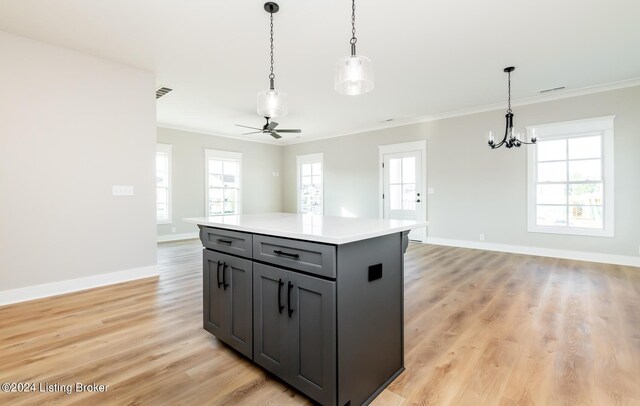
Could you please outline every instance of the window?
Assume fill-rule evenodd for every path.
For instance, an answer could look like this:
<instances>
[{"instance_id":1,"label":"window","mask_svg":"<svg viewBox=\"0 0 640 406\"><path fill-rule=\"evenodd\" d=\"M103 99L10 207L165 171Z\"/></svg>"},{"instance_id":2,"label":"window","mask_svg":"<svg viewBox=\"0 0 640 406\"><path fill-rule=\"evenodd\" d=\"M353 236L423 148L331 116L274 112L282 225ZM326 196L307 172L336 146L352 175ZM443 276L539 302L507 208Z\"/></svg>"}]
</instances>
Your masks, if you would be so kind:
<instances>
[{"instance_id":1,"label":"window","mask_svg":"<svg viewBox=\"0 0 640 406\"><path fill-rule=\"evenodd\" d=\"M297 198L298 202L297 207L299 213L306 213L323 214L323 153L297 156Z\"/></svg>"},{"instance_id":2,"label":"window","mask_svg":"<svg viewBox=\"0 0 640 406\"><path fill-rule=\"evenodd\" d=\"M171 223L171 153L172 146L165 144L157 144L156 157L156 206L157 224L167 224Z\"/></svg>"},{"instance_id":3,"label":"window","mask_svg":"<svg viewBox=\"0 0 640 406\"><path fill-rule=\"evenodd\" d=\"M528 221L528 231L533 232L541 232L612 237L614 233L613 224L613 116L531 127L527 130L536 132L539 141L536 145L529 148L528 183L529 188Z\"/></svg>"},{"instance_id":4,"label":"window","mask_svg":"<svg viewBox=\"0 0 640 406\"><path fill-rule=\"evenodd\" d=\"M241 210L241 153L211 150L205 150L206 202L206 214L209 216L214 216L240 214Z\"/></svg>"}]
</instances>

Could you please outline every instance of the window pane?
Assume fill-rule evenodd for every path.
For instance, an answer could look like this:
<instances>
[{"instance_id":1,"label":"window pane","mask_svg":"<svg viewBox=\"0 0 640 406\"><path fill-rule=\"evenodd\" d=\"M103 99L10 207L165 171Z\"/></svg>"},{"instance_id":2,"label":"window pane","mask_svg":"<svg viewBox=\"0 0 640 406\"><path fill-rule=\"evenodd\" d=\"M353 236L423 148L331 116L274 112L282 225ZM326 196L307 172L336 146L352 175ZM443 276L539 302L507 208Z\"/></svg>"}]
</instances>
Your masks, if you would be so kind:
<instances>
[{"instance_id":1,"label":"window pane","mask_svg":"<svg viewBox=\"0 0 640 406\"><path fill-rule=\"evenodd\" d=\"M156 158L156 170L159 171L167 171L167 158L165 154L163 153L157 153Z\"/></svg>"},{"instance_id":2,"label":"window pane","mask_svg":"<svg viewBox=\"0 0 640 406\"><path fill-rule=\"evenodd\" d=\"M554 184L550 185L537 185L537 204L567 204L567 196L566 185L562 184L561 185Z\"/></svg>"},{"instance_id":3,"label":"window pane","mask_svg":"<svg viewBox=\"0 0 640 406\"><path fill-rule=\"evenodd\" d=\"M415 183L415 157L404 157L403 160L403 167L402 169L403 183Z\"/></svg>"},{"instance_id":4,"label":"window pane","mask_svg":"<svg viewBox=\"0 0 640 406\"><path fill-rule=\"evenodd\" d=\"M157 204L157 221L164 221L168 220L168 215L167 204Z\"/></svg>"},{"instance_id":5,"label":"window pane","mask_svg":"<svg viewBox=\"0 0 640 406\"><path fill-rule=\"evenodd\" d=\"M601 159L594 159L596 160L573 161L569 161L569 176L571 181L601 180Z\"/></svg>"},{"instance_id":6,"label":"window pane","mask_svg":"<svg viewBox=\"0 0 640 406\"><path fill-rule=\"evenodd\" d=\"M166 188L158 188L156 189L157 197L157 203L166 204L168 200L167 195L168 195L167 190Z\"/></svg>"},{"instance_id":7,"label":"window pane","mask_svg":"<svg viewBox=\"0 0 640 406\"><path fill-rule=\"evenodd\" d=\"M209 177L209 186L212 187L219 187L223 186L223 175L214 175L210 174Z\"/></svg>"},{"instance_id":8,"label":"window pane","mask_svg":"<svg viewBox=\"0 0 640 406\"><path fill-rule=\"evenodd\" d=\"M400 185L390 185L390 209L393 210L401 210L402 208L402 186Z\"/></svg>"},{"instance_id":9,"label":"window pane","mask_svg":"<svg viewBox=\"0 0 640 406\"><path fill-rule=\"evenodd\" d=\"M302 176L310 176L312 173L312 165L310 164L302 164L301 166L301 170Z\"/></svg>"},{"instance_id":10,"label":"window pane","mask_svg":"<svg viewBox=\"0 0 640 406\"><path fill-rule=\"evenodd\" d=\"M302 186L307 186L311 185L312 181L312 177L310 176L303 176L302 179Z\"/></svg>"},{"instance_id":11,"label":"window pane","mask_svg":"<svg viewBox=\"0 0 640 406\"><path fill-rule=\"evenodd\" d=\"M315 175L321 175L321 164L319 163L313 163L312 166L312 174Z\"/></svg>"},{"instance_id":12,"label":"window pane","mask_svg":"<svg viewBox=\"0 0 640 406\"><path fill-rule=\"evenodd\" d=\"M219 188L211 188L209 192L209 199L213 201L217 201L219 202L223 200L223 189Z\"/></svg>"},{"instance_id":13,"label":"window pane","mask_svg":"<svg viewBox=\"0 0 640 406\"><path fill-rule=\"evenodd\" d=\"M580 205L603 205L603 192L601 183L586 183L584 184L574 184L569 186L569 204Z\"/></svg>"},{"instance_id":14,"label":"window pane","mask_svg":"<svg viewBox=\"0 0 640 406\"><path fill-rule=\"evenodd\" d=\"M222 215L223 213L223 201L211 201L210 199L209 204L209 214L210 216L217 215Z\"/></svg>"},{"instance_id":15,"label":"window pane","mask_svg":"<svg viewBox=\"0 0 640 406\"><path fill-rule=\"evenodd\" d=\"M395 184L402 182L402 175L401 177L402 169L401 167L402 163L402 159L398 158L394 158L389 160L389 169L390 183Z\"/></svg>"},{"instance_id":16,"label":"window pane","mask_svg":"<svg viewBox=\"0 0 640 406\"><path fill-rule=\"evenodd\" d=\"M321 176L313 176L312 179L312 184L317 187L319 187L321 184Z\"/></svg>"},{"instance_id":17,"label":"window pane","mask_svg":"<svg viewBox=\"0 0 640 406\"><path fill-rule=\"evenodd\" d=\"M553 162L549 163L538 163L538 182L557 182L566 181L566 167L566 162Z\"/></svg>"},{"instance_id":18,"label":"window pane","mask_svg":"<svg viewBox=\"0 0 640 406\"><path fill-rule=\"evenodd\" d=\"M222 161L218 160L209 160L209 173L219 174L223 174L222 167Z\"/></svg>"},{"instance_id":19,"label":"window pane","mask_svg":"<svg viewBox=\"0 0 640 406\"><path fill-rule=\"evenodd\" d=\"M237 200L237 190L235 189L224 189L224 198L225 202L236 202Z\"/></svg>"},{"instance_id":20,"label":"window pane","mask_svg":"<svg viewBox=\"0 0 640 406\"><path fill-rule=\"evenodd\" d=\"M566 143L565 138L560 140L540 141L536 144L538 161L564 160L567 158Z\"/></svg>"},{"instance_id":21,"label":"window pane","mask_svg":"<svg viewBox=\"0 0 640 406\"><path fill-rule=\"evenodd\" d=\"M536 224L543 226L567 226L566 211L566 206L551 206L537 205L537 213Z\"/></svg>"},{"instance_id":22,"label":"window pane","mask_svg":"<svg viewBox=\"0 0 640 406\"><path fill-rule=\"evenodd\" d=\"M569 159L599 158L601 157L601 136L595 136L591 137L570 138L568 142L569 142Z\"/></svg>"},{"instance_id":23,"label":"window pane","mask_svg":"<svg viewBox=\"0 0 640 406\"><path fill-rule=\"evenodd\" d=\"M235 175L230 175L227 174L223 175L223 182L225 187L236 187L238 186L236 182L237 178Z\"/></svg>"},{"instance_id":24,"label":"window pane","mask_svg":"<svg viewBox=\"0 0 640 406\"><path fill-rule=\"evenodd\" d=\"M236 212L237 202L233 201L225 201L224 204L224 214L235 214Z\"/></svg>"},{"instance_id":25,"label":"window pane","mask_svg":"<svg viewBox=\"0 0 640 406\"><path fill-rule=\"evenodd\" d=\"M415 210L416 206L416 195L415 184L403 184L403 210Z\"/></svg>"},{"instance_id":26,"label":"window pane","mask_svg":"<svg viewBox=\"0 0 640 406\"><path fill-rule=\"evenodd\" d=\"M603 228L602 210L602 206L569 206L569 225L572 227L599 228Z\"/></svg>"},{"instance_id":27,"label":"window pane","mask_svg":"<svg viewBox=\"0 0 640 406\"><path fill-rule=\"evenodd\" d=\"M238 172L238 165L237 161L223 161L223 171L225 175L236 175Z\"/></svg>"},{"instance_id":28,"label":"window pane","mask_svg":"<svg viewBox=\"0 0 640 406\"><path fill-rule=\"evenodd\" d=\"M168 177L166 172L162 171L157 171L156 174L156 180L157 186L168 187Z\"/></svg>"}]
</instances>

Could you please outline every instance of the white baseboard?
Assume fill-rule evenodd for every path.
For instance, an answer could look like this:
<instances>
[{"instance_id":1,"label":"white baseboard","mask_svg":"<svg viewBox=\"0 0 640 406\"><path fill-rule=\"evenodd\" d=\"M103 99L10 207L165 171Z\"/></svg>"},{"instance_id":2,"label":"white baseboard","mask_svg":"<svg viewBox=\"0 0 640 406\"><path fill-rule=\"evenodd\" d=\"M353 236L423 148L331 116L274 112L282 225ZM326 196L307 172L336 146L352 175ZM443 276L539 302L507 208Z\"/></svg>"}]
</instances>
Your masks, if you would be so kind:
<instances>
[{"instance_id":1,"label":"white baseboard","mask_svg":"<svg viewBox=\"0 0 640 406\"><path fill-rule=\"evenodd\" d=\"M179 241L180 240L194 239L199 238L199 233L197 232L194 232L190 233L170 234L162 235L158 235L157 238L157 242Z\"/></svg>"},{"instance_id":2,"label":"white baseboard","mask_svg":"<svg viewBox=\"0 0 640 406\"><path fill-rule=\"evenodd\" d=\"M428 244L449 246L494 251L558 258L584 261L640 267L640 257L580 251L576 251L548 248L523 246L485 242L480 242L429 237L424 241Z\"/></svg>"},{"instance_id":3,"label":"white baseboard","mask_svg":"<svg viewBox=\"0 0 640 406\"><path fill-rule=\"evenodd\" d=\"M118 283L130 281L159 275L159 271L157 265L144 267L136 268L120 271L89 276L85 277L31 286L9 290L0 291L0 306L31 300L60 295Z\"/></svg>"}]
</instances>

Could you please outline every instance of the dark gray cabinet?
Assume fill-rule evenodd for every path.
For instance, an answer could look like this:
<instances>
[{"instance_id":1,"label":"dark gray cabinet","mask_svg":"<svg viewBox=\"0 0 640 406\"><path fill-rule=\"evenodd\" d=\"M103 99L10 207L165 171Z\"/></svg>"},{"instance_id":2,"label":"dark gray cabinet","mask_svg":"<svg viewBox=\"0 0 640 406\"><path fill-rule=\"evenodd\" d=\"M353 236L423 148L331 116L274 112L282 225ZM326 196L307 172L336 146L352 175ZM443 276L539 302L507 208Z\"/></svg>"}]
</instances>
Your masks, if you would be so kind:
<instances>
[{"instance_id":1,"label":"dark gray cabinet","mask_svg":"<svg viewBox=\"0 0 640 406\"><path fill-rule=\"evenodd\" d=\"M204 249L203 254L203 291L204 297L203 316L204 328L223 341L248 357L253 357L252 310L252 261Z\"/></svg>"},{"instance_id":2,"label":"dark gray cabinet","mask_svg":"<svg viewBox=\"0 0 640 406\"><path fill-rule=\"evenodd\" d=\"M335 404L336 368L336 298L335 281L328 281L315 277L266 265L254 263L254 361L320 403L325 404Z\"/></svg>"},{"instance_id":3,"label":"dark gray cabinet","mask_svg":"<svg viewBox=\"0 0 640 406\"><path fill-rule=\"evenodd\" d=\"M368 404L403 371L403 253L407 245L406 232L385 235L345 244L335 245L205 227L200 228L204 247L204 328L226 343L320 404L342 406Z\"/></svg>"}]
</instances>

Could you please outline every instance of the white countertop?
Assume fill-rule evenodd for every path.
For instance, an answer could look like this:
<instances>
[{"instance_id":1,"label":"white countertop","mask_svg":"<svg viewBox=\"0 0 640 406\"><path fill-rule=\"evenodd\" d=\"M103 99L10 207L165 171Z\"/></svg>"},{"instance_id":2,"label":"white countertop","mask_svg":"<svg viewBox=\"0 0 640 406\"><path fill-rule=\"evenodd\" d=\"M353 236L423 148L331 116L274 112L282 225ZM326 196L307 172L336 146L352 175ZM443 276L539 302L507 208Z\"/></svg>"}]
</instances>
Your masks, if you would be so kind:
<instances>
[{"instance_id":1,"label":"white countertop","mask_svg":"<svg viewBox=\"0 0 640 406\"><path fill-rule=\"evenodd\" d=\"M367 218L336 217L307 214L277 213L238 215L193 218L185 218L184 222L232 230L289 238L333 244L343 244L366 239L410 230L415 228L426 227L429 223L406 220L391 220Z\"/></svg>"}]
</instances>

